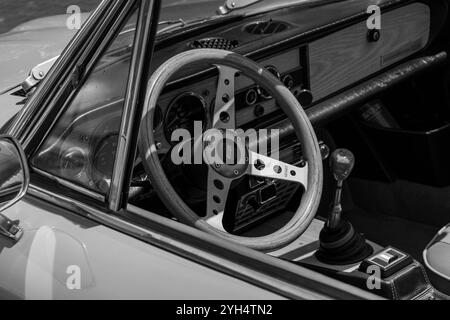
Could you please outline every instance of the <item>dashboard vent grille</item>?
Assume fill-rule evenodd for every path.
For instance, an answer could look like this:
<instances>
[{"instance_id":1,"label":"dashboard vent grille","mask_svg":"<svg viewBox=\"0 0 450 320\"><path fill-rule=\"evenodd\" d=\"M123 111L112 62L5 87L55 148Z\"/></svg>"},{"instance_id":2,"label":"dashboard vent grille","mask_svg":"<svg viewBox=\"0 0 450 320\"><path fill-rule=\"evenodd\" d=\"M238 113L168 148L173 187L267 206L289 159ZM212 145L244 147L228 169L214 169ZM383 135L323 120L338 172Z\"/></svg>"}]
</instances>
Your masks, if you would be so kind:
<instances>
[{"instance_id":1,"label":"dashboard vent grille","mask_svg":"<svg viewBox=\"0 0 450 320\"><path fill-rule=\"evenodd\" d=\"M216 49L231 50L237 47L238 45L238 41L236 40L230 40L223 38L206 38L204 39L196 40L191 43L189 47L197 49L200 48L209 48Z\"/></svg>"},{"instance_id":2,"label":"dashboard vent grille","mask_svg":"<svg viewBox=\"0 0 450 320\"><path fill-rule=\"evenodd\" d=\"M259 35L264 34L264 35L268 34L272 34L282 32L288 29L290 27L287 23L279 21L269 20L267 21L262 21L254 22L249 24L244 27L244 31L251 34Z\"/></svg>"}]
</instances>

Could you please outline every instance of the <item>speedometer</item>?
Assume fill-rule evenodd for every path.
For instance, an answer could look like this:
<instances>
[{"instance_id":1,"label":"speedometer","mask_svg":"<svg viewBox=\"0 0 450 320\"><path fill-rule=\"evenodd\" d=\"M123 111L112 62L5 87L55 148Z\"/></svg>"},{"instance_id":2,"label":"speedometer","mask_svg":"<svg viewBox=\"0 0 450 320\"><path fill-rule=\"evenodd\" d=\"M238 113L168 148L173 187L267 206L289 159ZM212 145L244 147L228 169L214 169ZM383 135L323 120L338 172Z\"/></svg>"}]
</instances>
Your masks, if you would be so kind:
<instances>
[{"instance_id":1,"label":"speedometer","mask_svg":"<svg viewBox=\"0 0 450 320\"><path fill-rule=\"evenodd\" d=\"M169 106L165 118L164 127L167 140L171 142L172 133L178 129L185 129L194 137L194 121L201 121L203 128L207 119L206 116L206 103L202 97L192 92L188 92L181 95L174 99L172 103Z\"/></svg>"},{"instance_id":2,"label":"speedometer","mask_svg":"<svg viewBox=\"0 0 450 320\"><path fill-rule=\"evenodd\" d=\"M72 147L63 153L60 164L61 169L66 175L77 178L81 176L84 171L85 173L87 161L85 152L80 148L76 147Z\"/></svg>"}]
</instances>

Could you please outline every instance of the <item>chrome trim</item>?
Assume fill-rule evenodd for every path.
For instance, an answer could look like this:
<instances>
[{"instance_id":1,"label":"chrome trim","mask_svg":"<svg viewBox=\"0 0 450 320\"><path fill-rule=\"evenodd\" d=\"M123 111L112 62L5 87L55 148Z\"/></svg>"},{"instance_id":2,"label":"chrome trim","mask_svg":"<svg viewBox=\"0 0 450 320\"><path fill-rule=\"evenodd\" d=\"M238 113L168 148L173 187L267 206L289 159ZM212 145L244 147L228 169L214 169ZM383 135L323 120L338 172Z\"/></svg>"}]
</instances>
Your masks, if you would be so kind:
<instances>
[{"instance_id":1,"label":"chrome trim","mask_svg":"<svg viewBox=\"0 0 450 320\"><path fill-rule=\"evenodd\" d=\"M29 75L22 83L21 86L23 90L27 93L39 83L46 75L55 62L59 57L59 55L58 55L39 64L30 70Z\"/></svg>"},{"instance_id":2,"label":"chrome trim","mask_svg":"<svg viewBox=\"0 0 450 320\"><path fill-rule=\"evenodd\" d=\"M224 4L218 8L216 13L220 15L225 15L231 12L231 11L243 8L263 0L242 0L238 1L234 0L226 0Z\"/></svg>"},{"instance_id":3,"label":"chrome trim","mask_svg":"<svg viewBox=\"0 0 450 320\"><path fill-rule=\"evenodd\" d=\"M138 105L140 94L146 91L146 81L149 76L150 64L153 47L153 41L155 36L157 25L157 16L159 13L159 6L160 2L152 0L142 0L139 7L138 18L136 24L136 31L133 43L133 51L131 60L127 87L125 95L125 101L119 135L118 143L108 198L109 202L109 210L118 211L122 204L124 189L128 190L130 179L132 172L132 162L137 149L136 144L140 122L140 117L142 108Z\"/></svg>"},{"instance_id":4,"label":"chrome trim","mask_svg":"<svg viewBox=\"0 0 450 320\"><path fill-rule=\"evenodd\" d=\"M106 197L103 195L99 193L93 191L77 184L64 179L64 178L59 177L49 173L41 169L34 167L32 167L33 171L34 172L56 182L57 183L61 185L69 188L80 193L90 197L103 203L106 201Z\"/></svg>"},{"instance_id":5,"label":"chrome trim","mask_svg":"<svg viewBox=\"0 0 450 320\"><path fill-rule=\"evenodd\" d=\"M217 271L288 298L297 299L331 299L335 298L348 299L382 299L381 297L327 277L316 272L259 252L217 238L211 235L180 223L143 210L132 205L128 206L130 213L146 219L149 223L148 227L139 226L116 214L109 214L74 199L48 191L32 184L29 191L30 195L77 213L104 225L117 230L152 245ZM256 268L257 264L262 264L260 272Z\"/></svg>"},{"instance_id":6,"label":"chrome trim","mask_svg":"<svg viewBox=\"0 0 450 320\"><path fill-rule=\"evenodd\" d=\"M251 88L246 91L245 100L246 104L249 106L251 106L255 104L258 100L258 93L256 89L252 88ZM249 99L249 94L252 93L254 94L254 99L252 100Z\"/></svg>"}]
</instances>

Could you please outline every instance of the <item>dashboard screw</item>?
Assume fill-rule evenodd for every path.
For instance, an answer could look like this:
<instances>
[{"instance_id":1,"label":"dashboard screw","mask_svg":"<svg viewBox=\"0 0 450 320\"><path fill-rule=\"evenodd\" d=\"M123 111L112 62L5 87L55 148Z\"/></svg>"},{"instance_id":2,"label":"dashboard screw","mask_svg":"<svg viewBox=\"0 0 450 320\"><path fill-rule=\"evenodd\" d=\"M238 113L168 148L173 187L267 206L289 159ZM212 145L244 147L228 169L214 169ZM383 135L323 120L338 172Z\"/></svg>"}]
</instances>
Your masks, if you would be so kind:
<instances>
[{"instance_id":1,"label":"dashboard screw","mask_svg":"<svg viewBox=\"0 0 450 320\"><path fill-rule=\"evenodd\" d=\"M306 165L306 161L305 160L301 160L299 164L300 169L301 168L304 168Z\"/></svg>"},{"instance_id":2,"label":"dashboard screw","mask_svg":"<svg viewBox=\"0 0 450 320\"><path fill-rule=\"evenodd\" d=\"M234 172L234 173L236 176L239 175L239 171L235 169Z\"/></svg>"},{"instance_id":3,"label":"dashboard screw","mask_svg":"<svg viewBox=\"0 0 450 320\"><path fill-rule=\"evenodd\" d=\"M230 116L227 112L223 111L225 112L221 112L219 116L221 122L226 123L228 123L230 120Z\"/></svg>"}]
</instances>

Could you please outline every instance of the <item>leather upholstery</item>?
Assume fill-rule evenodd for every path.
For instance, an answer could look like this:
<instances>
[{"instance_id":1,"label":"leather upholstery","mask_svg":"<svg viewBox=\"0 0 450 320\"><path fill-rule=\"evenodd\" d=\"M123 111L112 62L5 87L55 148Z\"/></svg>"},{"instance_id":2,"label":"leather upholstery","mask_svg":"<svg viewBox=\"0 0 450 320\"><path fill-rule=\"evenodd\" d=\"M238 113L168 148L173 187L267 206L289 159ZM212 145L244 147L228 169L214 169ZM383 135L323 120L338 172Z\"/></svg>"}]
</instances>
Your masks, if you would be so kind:
<instances>
[{"instance_id":1,"label":"leather upholstery","mask_svg":"<svg viewBox=\"0 0 450 320\"><path fill-rule=\"evenodd\" d=\"M430 280L436 289L447 295L450 295L450 224L440 230L424 251L423 254L424 261L429 274Z\"/></svg>"}]
</instances>

